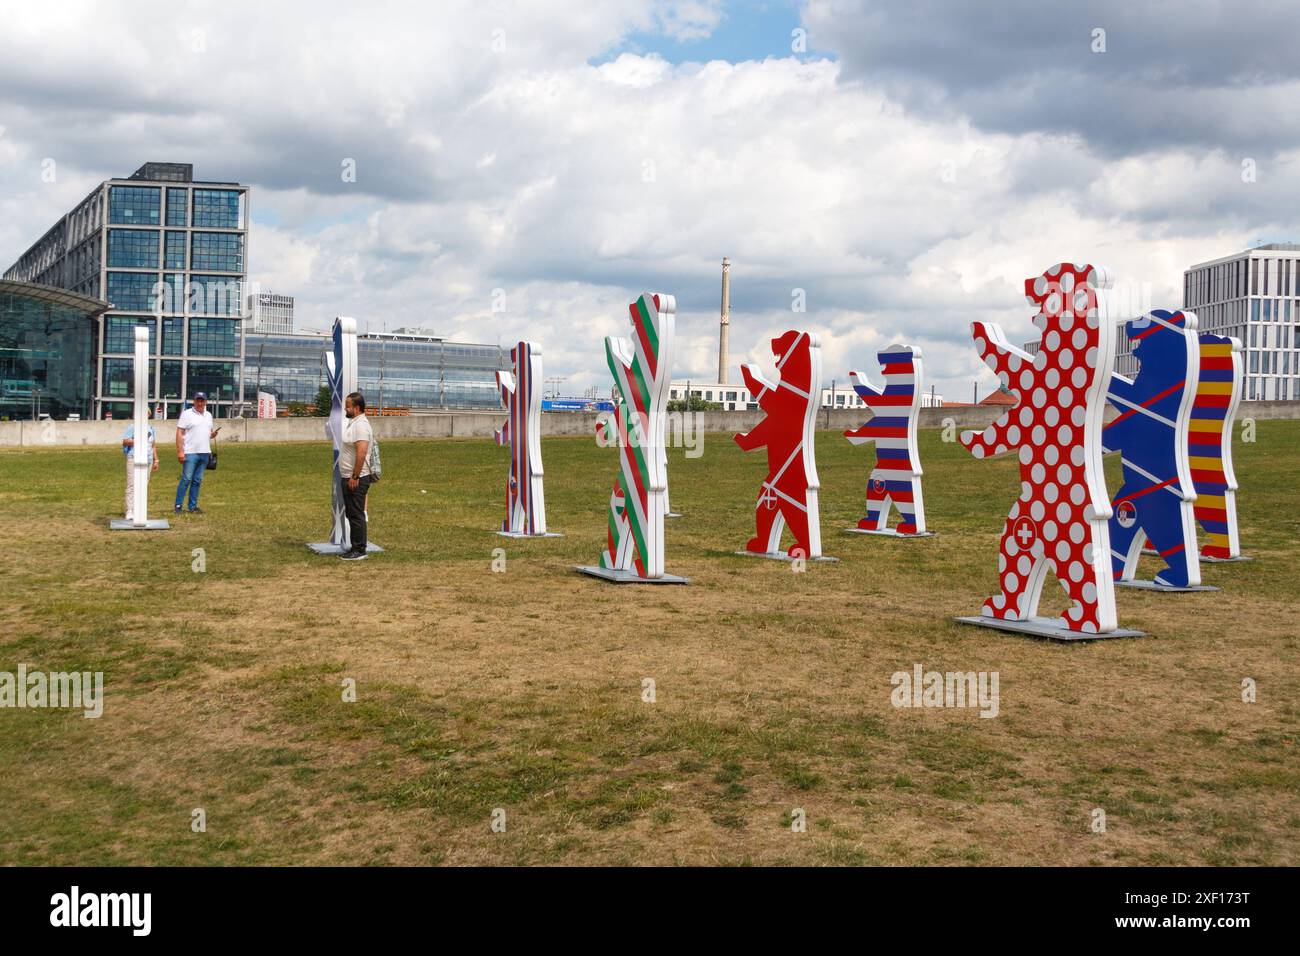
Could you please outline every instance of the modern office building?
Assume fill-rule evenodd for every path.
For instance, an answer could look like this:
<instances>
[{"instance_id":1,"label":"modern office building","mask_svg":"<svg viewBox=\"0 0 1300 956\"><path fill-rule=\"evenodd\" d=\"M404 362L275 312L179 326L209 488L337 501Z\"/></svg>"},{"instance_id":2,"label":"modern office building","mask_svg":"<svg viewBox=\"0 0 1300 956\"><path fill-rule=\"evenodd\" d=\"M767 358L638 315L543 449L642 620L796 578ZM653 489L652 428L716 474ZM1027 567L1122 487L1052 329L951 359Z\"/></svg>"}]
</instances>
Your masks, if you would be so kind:
<instances>
[{"instance_id":1,"label":"modern office building","mask_svg":"<svg viewBox=\"0 0 1300 956\"><path fill-rule=\"evenodd\" d=\"M251 333L292 333L294 329L294 297L271 293L259 293L248 296L247 313L251 318L247 331Z\"/></svg>"},{"instance_id":2,"label":"modern office building","mask_svg":"<svg viewBox=\"0 0 1300 956\"><path fill-rule=\"evenodd\" d=\"M1189 267L1184 274L1183 308L1196 312L1199 330L1238 337L1244 344L1245 380L1243 394L1244 400L1300 400L1300 337L1296 326L1300 321L1300 242L1267 244Z\"/></svg>"},{"instance_id":3,"label":"modern office building","mask_svg":"<svg viewBox=\"0 0 1300 956\"><path fill-rule=\"evenodd\" d=\"M400 331L358 334L358 386L372 409L399 407L420 411L454 408L496 409L501 406L495 371L510 368L510 352L495 345L450 342L438 336ZM258 390L275 395L281 411L291 402L314 403L320 387L327 383L323 354L332 347L328 333L305 332L289 334L249 334L246 338L246 354L243 376L245 394L253 397Z\"/></svg>"},{"instance_id":4,"label":"modern office building","mask_svg":"<svg viewBox=\"0 0 1300 956\"><path fill-rule=\"evenodd\" d=\"M89 419L93 402L94 341L97 317L108 309L108 302L49 286L0 279L0 420L36 420L45 414L60 421L75 416Z\"/></svg>"},{"instance_id":5,"label":"modern office building","mask_svg":"<svg viewBox=\"0 0 1300 956\"><path fill-rule=\"evenodd\" d=\"M1300 243L1273 243L1194 265L1184 272L1183 308L1197 314L1199 331L1236 337L1243 342L1245 371L1243 400L1300 400L1300 340L1296 326L1300 321ZM1126 317L1118 320L1115 371L1129 377L1135 376L1140 366L1125 332Z\"/></svg>"},{"instance_id":6,"label":"modern office building","mask_svg":"<svg viewBox=\"0 0 1300 956\"><path fill-rule=\"evenodd\" d=\"M145 325L150 329L151 397L164 406L167 417L176 417L186 396L199 389L208 393L214 414L225 417L243 400L240 394L249 212L248 187L236 183L195 181L190 164L147 163L129 177L104 181L60 220L4 273L4 279L40 283L112 304L94 323L91 416L129 417L134 387L132 368L134 326Z\"/></svg>"}]
</instances>

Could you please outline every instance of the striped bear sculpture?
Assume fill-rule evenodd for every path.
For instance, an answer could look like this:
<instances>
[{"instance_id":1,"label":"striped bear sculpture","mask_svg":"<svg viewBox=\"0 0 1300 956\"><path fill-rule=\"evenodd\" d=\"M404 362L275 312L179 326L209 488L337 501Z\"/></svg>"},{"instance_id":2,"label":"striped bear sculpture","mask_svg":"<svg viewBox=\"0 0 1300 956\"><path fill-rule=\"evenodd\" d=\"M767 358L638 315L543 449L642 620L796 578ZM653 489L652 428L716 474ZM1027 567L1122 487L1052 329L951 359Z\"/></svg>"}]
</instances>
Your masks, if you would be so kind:
<instances>
[{"instance_id":1,"label":"striped bear sculpture","mask_svg":"<svg viewBox=\"0 0 1300 956\"><path fill-rule=\"evenodd\" d=\"M614 482L609 504L607 547L600 558L600 568L630 573L640 578L652 579L664 577L664 519L667 507L667 476L662 419L665 414L675 334L675 299L672 295L646 293L629 306L634 338L606 337L605 342L607 362L618 390L612 427L601 423L603 444L617 444L620 451L620 472Z\"/></svg>"},{"instance_id":2,"label":"striped bear sculpture","mask_svg":"<svg viewBox=\"0 0 1300 956\"><path fill-rule=\"evenodd\" d=\"M1190 468L1196 495L1194 515L1209 539L1200 552L1202 557L1213 560L1228 560L1241 558L1236 509L1237 483L1233 469L1231 448L1233 424L1240 401L1243 376L1243 343L1239 339L1202 332L1199 336L1200 374L1192 409L1188 440Z\"/></svg>"},{"instance_id":3,"label":"striped bear sculpture","mask_svg":"<svg viewBox=\"0 0 1300 956\"><path fill-rule=\"evenodd\" d=\"M921 481L922 471L917 444L917 421L921 404L923 367L921 349L909 345L895 344L876 354L886 381L882 389L872 386L864 372L849 371L854 388L873 415L866 423L843 434L854 445L875 442L876 460L868 479L866 493L866 516L858 521L858 530L885 532L891 507L897 508L901 518L895 533L904 536L925 535L926 527Z\"/></svg>"},{"instance_id":4,"label":"striped bear sculpture","mask_svg":"<svg viewBox=\"0 0 1300 956\"><path fill-rule=\"evenodd\" d=\"M1067 632L1106 633L1117 627L1107 519L1111 516L1102 465L1101 430L1107 389L1113 367L1113 329L1109 311L1110 275L1101 267L1061 263L1025 283L1026 298L1040 309L1033 321L1042 333L1039 352L1033 356L1009 343L999 325L979 322L972 324L972 337L982 357L1018 402L983 432L963 431L960 442L978 459L1015 450L1019 458L1020 492L1007 517L1000 541L999 568L1000 592L983 603L982 616L1007 621L1030 622ZM1059 619L1039 618L1036 611L1048 568L1072 600Z\"/></svg>"},{"instance_id":5,"label":"striped bear sculpture","mask_svg":"<svg viewBox=\"0 0 1300 956\"><path fill-rule=\"evenodd\" d=\"M537 387L543 382L542 353L540 346L528 341L520 341L511 350L513 371L497 371L496 378L508 415L503 427L494 432L497 445L510 445L511 462L507 485L506 516L500 529L504 534L519 536L546 536L546 526L540 434L541 390Z\"/></svg>"},{"instance_id":6,"label":"striped bear sculpture","mask_svg":"<svg viewBox=\"0 0 1300 956\"><path fill-rule=\"evenodd\" d=\"M346 517L341 474L339 462L345 418L344 405L347 395L357 390L358 358L358 347L355 318L337 316L332 331L332 349L325 354L327 381L331 397L331 411L326 423L326 431L332 442L332 526L330 539L326 546L345 552L351 549L351 527Z\"/></svg>"},{"instance_id":7,"label":"striped bear sculpture","mask_svg":"<svg viewBox=\"0 0 1300 956\"><path fill-rule=\"evenodd\" d=\"M1114 579L1126 582L1134 580L1143 545L1147 539L1167 566L1155 574L1153 584L1167 588L1197 587L1201 583L1193 508L1194 491L1188 457L1189 424L1199 375L1199 354L1196 316L1193 312L1154 310L1126 323L1125 330L1140 366L1134 379L1113 374L1106 398L1118 413L1103 429L1103 451L1120 453L1123 481L1112 502L1109 525Z\"/></svg>"}]
</instances>

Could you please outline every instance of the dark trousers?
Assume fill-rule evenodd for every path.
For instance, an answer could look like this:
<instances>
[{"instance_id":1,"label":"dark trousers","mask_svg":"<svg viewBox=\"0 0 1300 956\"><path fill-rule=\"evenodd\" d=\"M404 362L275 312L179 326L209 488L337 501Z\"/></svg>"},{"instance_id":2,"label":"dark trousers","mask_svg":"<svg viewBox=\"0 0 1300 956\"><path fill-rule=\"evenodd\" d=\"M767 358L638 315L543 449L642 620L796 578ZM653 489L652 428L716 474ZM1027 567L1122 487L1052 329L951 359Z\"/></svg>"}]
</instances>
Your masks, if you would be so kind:
<instances>
[{"instance_id":1,"label":"dark trousers","mask_svg":"<svg viewBox=\"0 0 1300 956\"><path fill-rule=\"evenodd\" d=\"M365 510L366 497L373 480L369 475L359 479L355 490L350 489L348 479L343 479L343 493L346 518L349 524L351 548L354 551L365 552L367 548L367 526Z\"/></svg>"}]
</instances>

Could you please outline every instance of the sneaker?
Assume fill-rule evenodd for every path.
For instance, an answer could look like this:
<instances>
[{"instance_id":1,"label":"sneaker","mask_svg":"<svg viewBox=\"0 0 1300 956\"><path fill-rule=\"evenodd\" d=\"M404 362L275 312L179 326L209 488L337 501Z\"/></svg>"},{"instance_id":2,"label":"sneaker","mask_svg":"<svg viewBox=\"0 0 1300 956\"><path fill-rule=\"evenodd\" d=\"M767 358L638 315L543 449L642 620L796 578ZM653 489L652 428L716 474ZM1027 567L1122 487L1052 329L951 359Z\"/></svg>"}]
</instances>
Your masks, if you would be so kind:
<instances>
[{"instance_id":1,"label":"sneaker","mask_svg":"<svg viewBox=\"0 0 1300 956\"><path fill-rule=\"evenodd\" d=\"M181 506L174 506L174 514L179 516L182 512Z\"/></svg>"},{"instance_id":2,"label":"sneaker","mask_svg":"<svg viewBox=\"0 0 1300 956\"><path fill-rule=\"evenodd\" d=\"M363 560L367 558L368 553L354 550L341 554L340 557L343 560L350 561Z\"/></svg>"},{"instance_id":3,"label":"sneaker","mask_svg":"<svg viewBox=\"0 0 1300 956\"><path fill-rule=\"evenodd\" d=\"M204 514L203 510L198 506L188 509L188 513L201 515Z\"/></svg>"}]
</instances>

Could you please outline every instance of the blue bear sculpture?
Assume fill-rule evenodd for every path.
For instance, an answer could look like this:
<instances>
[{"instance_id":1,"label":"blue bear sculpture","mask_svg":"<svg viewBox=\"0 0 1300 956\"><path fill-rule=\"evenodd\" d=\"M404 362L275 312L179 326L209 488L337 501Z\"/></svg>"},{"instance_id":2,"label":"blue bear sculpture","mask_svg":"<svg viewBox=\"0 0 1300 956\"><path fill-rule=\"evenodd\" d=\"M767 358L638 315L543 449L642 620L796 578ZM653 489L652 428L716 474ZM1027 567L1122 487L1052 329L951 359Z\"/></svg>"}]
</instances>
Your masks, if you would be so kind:
<instances>
[{"instance_id":1,"label":"blue bear sculpture","mask_svg":"<svg viewBox=\"0 0 1300 956\"><path fill-rule=\"evenodd\" d=\"M1149 540L1167 566L1153 577L1155 586L1163 588L1193 588L1201 585L1194 514L1195 494L1187 448L1190 418L1199 378L1199 350L1196 315L1192 312L1155 310L1126 323L1126 332L1141 367L1133 380L1115 373L1107 397L1119 414L1103 428L1104 451L1121 453L1123 484L1113 499L1109 529L1113 574L1117 581L1132 582L1145 540Z\"/></svg>"}]
</instances>

